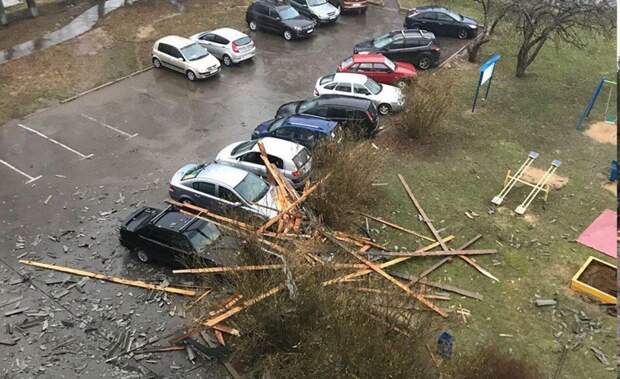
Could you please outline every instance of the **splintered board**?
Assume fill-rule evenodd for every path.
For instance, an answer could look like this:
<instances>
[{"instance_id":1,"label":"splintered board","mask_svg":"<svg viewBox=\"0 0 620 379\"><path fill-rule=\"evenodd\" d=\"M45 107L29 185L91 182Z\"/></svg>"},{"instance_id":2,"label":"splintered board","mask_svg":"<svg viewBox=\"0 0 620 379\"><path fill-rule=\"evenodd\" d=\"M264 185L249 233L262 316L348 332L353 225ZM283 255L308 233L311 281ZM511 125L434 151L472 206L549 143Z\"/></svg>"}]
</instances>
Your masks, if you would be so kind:
<instances>
[{"instance_id":1,"label":"splintered board","mask_svg":"<svg viewBox=\"0 0 620 379\"><path fill-rule=\"evenodd\" d=\"M605 304L617 304L617 270L615 266L606 262L591 256L574 276L571 281L570 288L577 292L600 301Z\"/></svg>"}]
</instances>

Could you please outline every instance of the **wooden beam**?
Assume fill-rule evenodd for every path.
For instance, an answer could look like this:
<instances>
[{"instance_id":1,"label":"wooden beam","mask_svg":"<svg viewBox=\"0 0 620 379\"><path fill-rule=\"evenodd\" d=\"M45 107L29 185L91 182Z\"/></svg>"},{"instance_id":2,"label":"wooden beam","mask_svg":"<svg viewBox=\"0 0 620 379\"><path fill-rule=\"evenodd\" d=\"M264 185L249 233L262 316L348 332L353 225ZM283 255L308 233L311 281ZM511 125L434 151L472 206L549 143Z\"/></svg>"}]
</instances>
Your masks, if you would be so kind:
<instances>
[{"instance_id":1,"label":"wooden beam","mask_svg":"<svg viewBox=\"0 0 620 379\"><path fill-rule=\"evenodd\" d=\"M182 203L169 199L165 202L181 209L190 210L194 212L193 215L209 221L211 221L205 218L211 218L218 221L228 223L232 225L236 226L247 231L253 231L256 229L253 226L236 220L213 213L207 209L191 204L186 203Z\"/></svg>"},{"instance_id":2,"label":"wooden beam","mask_svg":"<svg viewBox=\"0 0 620 379\"><path fill-rule=\"evenodd\" d=\"M373 271L370 269L365 269L359 271L326 281L322 282L322 286L332 285L333 284L366 275ZM383 263L378 265L381 269L395 265L405 261L412 257L399 257ZM418 250L418 252L422 252L436 248L439 244L439 242L436 242ZM455 238L453 236L448 236L442 241L447 242Z\"/></svg>"},{"instance_id":3,"label":"wooden beam","mask_svg":"<svg viewBox=\"0 0 620 379\"><path fill-rule=\"evenodd\" d=\"M362 215L368 218L385 225L397 230L410 234L429 241L434 242L435 240L431 238L421 234L409 229L407 229L401 226L387 221L381 218L373 216L370 215L362 212L358 212Z\"/></svg>"},{"instance_id":4,"label":"wooden beam","mask_svg":"<svg viewBox=\"0 0 620 379\"><path fill-rule=\"evenodd\" d=\"M418 294L414 293L411 289L404 284L394 278L377 265L361 256L359 253L363 252L369 249L371 247L367 245L363 247L357 252L354 251L347 248L342 243L338 243L343 249L360 261L365 264L372 270L402 290L409 295L437 313L443 317L447 317L447 314L443 310L432 303Z\"/></svg>"},{"instance_id":5,"label":"wooden beam","mask_svg":"<svg viewBox=\"0 0 620 379\"><path fill-rule=\"evenodd\" d=\"M40 268L58 271L85 277L97 279L125 285L161 291L187 296L194 296L196 295L195 291L188 290L171 287L164 287L141 281L117 277L91 272L71 268L58 265L32 261L28 260L19 260L20 263Z\"/></svg>"},{"instance_id":6,"label":"wooden beam","mask_svg":"<svg viewBox=\"0 0 620 379\"><path fill-rule=\"evenodd\" d=\"M464 290L454 286L442 283L428 281L427 279L420 279L419 283L424 285L437 288L442 289L446 291L453 292L461 295L479 300L483 300L483 296L480 293Z\"/></svg>"},{"instance_id":7,"label":"wooden beam","mask_svg":"<svg viewBox=\"0 0 620 379\"><path fill-rule=\"evenodd\" d=\"M316 190L318 186L328 179L332 175L329 172L324 178L320 180L316 183L306 190L304 192L296 201L290 204L286 209L282 211L277 215L273 217L264 224L258 229L258 232L261 233L268 229L271 226L280 220L281 218L308 198L310 194Z\"/></svg>"},{"instance_id":8,"label":"wooden beam","mask_svg":"<svg viewBox=\"0 0 620 379\"><path fill-rule=\"evenodd\" d=\"M339 240L351 243L359 247L362 247L366 245L377 248L382 250L386 250L385 246L372 242L372 241L349 235L342 232L335 232L335 238Z\"/></svg>"},{"instance_id":9,"label":"wooden beam","mask_svg":"<svg viewBox=\"0 0 620 379\"><path fill-rule=\"evenodd\" d=\"M290 196L293 201L298 200L300 195L289 185L288 181L276 167L269 161L268 156L264 147L263 143L260 141L257 143L260 151L260 155L267 169L271 176L278 185L284 192Z\"/></svg>"},{"instance_id":10,"label":"wooden beam","mask_svg":"<svg viewBox=\"0 0 620 379\"><path fill-rule=\"evenodd\" d=\"M233 328L218 324L217 324L213 326L214 331L215 330L218 331L237 336L240 336L241 334L239 330L235 328Z\"/></svg>"},{"instance_id":11,"label":"wooden beam","mask_svg":"<svg viewBox=\"0 0 620 379\"><path fill-rule=\"evenodd\" d=\"M208 289L201 295L189 305L187 309L190 309L197 304L203 300L212 290L210 289Z\"/></svg>"},{"instance_id":12,"label":"wooden beam","mask_svg":"<svg viewBox=\"0 0 620 379\"><path fill-rule=\"evenodd\" d=\"M441 238L439 234L415 197L412 192L404 178L401 174L397 174L400 180L407 193L425 222L435 238L439 242L441 246L444 251L449 251L446 245Z\"/></svg>"},{"instance_id":13,"label":"wooden beam","mask_svg":"<svg viewBox=\"0 0 620 379\"><path fill-rule=\"evenodd\" d=\"M499 279L497 278L488 271L468 257L467 256L459 255L459 257L477 270L481 273L489 278L498 282L499 282Z\"/></svg>"},{"instance_id":14,"label":"wooden beam","mask_svg":"<svg viewBox=\"0 0 620 379\"><path fill-rule=\"evenodd\" d=\"M217 267L201 268L183 269L173 270L172 272L175 274L185 274L208 273L220 273L229 272L250 271L271 270L284 268L284 264L272 264L270 265L261 265L239 266Z\"/></svg>"},{"instance_id":15,"label":"wooden beam","mask_svg":"<svg viewBox=\"0 0 620 379\"><path fill-rule=\"evenodd\" d=\"M457 249L459 250L439 251L432 251L420 253L421 252L375 252L371 253L372 255L390 257L436 257L449 256L472 255L488 255L497 253L497 249L489 249L469 250Z\"/></svg>"}]
</instances>

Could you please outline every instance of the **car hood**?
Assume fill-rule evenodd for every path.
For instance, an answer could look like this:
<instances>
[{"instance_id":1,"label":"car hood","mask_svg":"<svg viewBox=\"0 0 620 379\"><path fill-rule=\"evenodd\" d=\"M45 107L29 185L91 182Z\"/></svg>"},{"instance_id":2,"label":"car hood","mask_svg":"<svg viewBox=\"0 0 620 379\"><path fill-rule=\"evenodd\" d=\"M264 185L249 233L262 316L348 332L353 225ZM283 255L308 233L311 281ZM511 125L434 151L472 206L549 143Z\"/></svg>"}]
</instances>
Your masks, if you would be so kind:
<instances>
[{"instance_id":1,"label":"car hood","mask_svg":"<svg viewBox=\"0 0 620 379\"><path fill-rule=\"evenodd\" d=\"M271 119L260 124L256 127L252 135L253 138L259 137L263 135L267 134L269 126L275 121L275 119Z\"/></svg>"},{"instance_id":2,"label":"car hood","mask_svg":"<svg viewBox=\"0 0 620 379\"><path fill-rule=\"evenodd\" d=\"M415 76L416 72L416 70L413 64L402 62L395 62L396 66L395 72L400 75L404 77L411 77Z\"/></svg>"},{"instance_id":3,"label":"car hood","mask_svg":"<svg viewBox=\"0 0 620 379\"><path fill-rule=\"evenodd\" d=\"M220 65L219 60L216 58L211 54L209 54L209 55L199 60L190 62L193 68L194 68L200 72L205 72L209 70L210 68L214 66L219 67Z\"/></svg>"},{"instance_id":4,"label":"car hood","mask_svg":"<svg viewBox=\"0 0 620 379\"><path fill-rule=\"evenodd\" d=\"M325 3L317 6L314 6L310 7L311 11L317 15L320 16L327 17L329 12L330 13L334 12L338 13L338 9L328 2Z\"/></svg>"},{"instance_id":5,"label":"car hood","mask_svg":"<svg viewBox=\"0 0 620 379\"><path fill-rule=\"evenodd\" d=\"M196 252L199 257L207 259L219 266L233 266L242 263L241 257L241 253L239 250L238 240L232 236L228 235L222 235L217 240L203 250L204 251Z\"/></svg>"},{"instance_id":6,"label":"car hood","mask_svg":"<svg viewBox=\"0 0 620 379\"><path fill-rule=\"evenodd\" d=\"M384 101L391 102L395 102L402 97L402 91L398 88L397 87L384 84L382 84L382 91L377 95Z\"/></svg>"},{"instance_id":7,"label":"car hood","mask_svg":"<svg viewBox=\"0 0 620 379\"><path fill-rule=\"evenodd\" d=\"M376 48L373 43L373 40L368 40L355 44L354 47L354 53L356 53L362 51L367 51L371 52L378 51L380 50Z\"/></svg>"},{"instance_id":8,"label":"car hood","mask_svg":"<svg viewBox=\"0 0 620 379\"><path fill-rule=\"evenodd\" d=\"M259 200L255 202L257 211L264 216L268 218L275 217L278 213L277 209L279 209L277 205L278 190L275 186L271 186L270 190L266 193L264 197Z\"/></svg>"},{"instance_id":9,"label":"car hood","mask_svg":"<svg viewBox=\"0 0 620 379\"><path fill-rule=\"evenodd\" d=\"M310 27L314 27L315 23L312 21L300 15L294 18L289 19L285 20L282 20L282 23L288 27L293 28L297 27L300 28L305 29Z\"/></svg>"},{"instance_id":10,"label":"car hood","mask_svg":"<svg viewBox=\"0 0 620 379\"><path fill-rule=\"evenodd\" d=\"M299 105L304 100L300 100L300 101L289 102L289 103L284 104L278 109L275 117L278 118L285 117L296 113L297 109Z\"/></svg>"},{"instance_id":11,"label":"car hood","mask_svg":"<svg viewBox=\"0 0 620 379\"><path fill-rule=\"evenodd\" d=\"M465 16L461 16L462 18L461 22L462 22L469 25L478 25L478 22L474 19Z\"/></svg>"}]
</instances>

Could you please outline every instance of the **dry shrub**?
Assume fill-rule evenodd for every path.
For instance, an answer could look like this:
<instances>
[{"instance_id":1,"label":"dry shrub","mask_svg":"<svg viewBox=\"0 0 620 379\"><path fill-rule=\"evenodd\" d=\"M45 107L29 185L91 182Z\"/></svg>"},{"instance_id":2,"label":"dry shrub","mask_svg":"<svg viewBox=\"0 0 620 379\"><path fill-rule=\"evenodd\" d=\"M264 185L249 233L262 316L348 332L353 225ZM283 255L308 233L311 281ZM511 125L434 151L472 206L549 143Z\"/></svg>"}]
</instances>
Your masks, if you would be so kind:
<instances>
[{"instance_id":1,"label":"dry shrub","mask_svg":"<svg viewBox=\"0 0 620 379\"><path fill-rule=\"evenodd\" d=\"M459 363L457 373L454 377L457 379L494 379L498 378L507 379L542 379L543 377L536 366L528 362L523 357L517 357L503 351L496 346L489 346L481 351L464 358Z\"/></svg>"},{"instance_id":2,"label":"dry shrub","mask_svg":"<svg viewBox=\"0 0 620 379\"><path fill-rule=\"evenodd\" d=\"M379 192L377 187L372 185L381 175L384 155L379 151L372 147L370 142L366 140L361 141L348 133L334 140L326 140L319 144L313 152L313 169L312 180L319 180L331 172L331 177L316 190L307 200L306 205L322 218L325 224L336 229L350 229L354 216L349 212L357 210L366 210L377 200Z\"/></svg>"},{"instance_id":3,"label":"dry shrub","mask_svg":"<svg viewBox=\"0 0 620 379\"><path fill-rule=\"evenodd\" d=\"M419 139L431 134L434 128L438 127L444 119L453 100L453 80L447 72L440 72L436 74L422 74L418 75L412 84L407 87L405 94L407 101L405 106L400 115L399 126L401 131L407 136L414 139Z\"/></svg>"},{"instance_id":4,"label":"dry shrub","mask_svg":"<svg viewBox=\"0 0 620 379\"><path fill-rule=\"evenodd\" d=\"M429 325L421 320L407 329L409 337L395 331L394 327L405 328L401 325L406 322L408 312L397 312L402 316L398 322L395 317L381 316L372 317L368 314L373 312L372 295L346 290L337 287L321 287L320 282L333 276L329 269L316 267L295 275L298 290L294 299L285 292L263 301L247 309L235 318L236 324L243 332L243 337L233 342L234 360L244 366L248 377L260 377L267 374L274 378L429 378L432 370L430 360L422 342ZM282 273L271 273L276 276L282 280Z\"/></svg>"}]
</instances>

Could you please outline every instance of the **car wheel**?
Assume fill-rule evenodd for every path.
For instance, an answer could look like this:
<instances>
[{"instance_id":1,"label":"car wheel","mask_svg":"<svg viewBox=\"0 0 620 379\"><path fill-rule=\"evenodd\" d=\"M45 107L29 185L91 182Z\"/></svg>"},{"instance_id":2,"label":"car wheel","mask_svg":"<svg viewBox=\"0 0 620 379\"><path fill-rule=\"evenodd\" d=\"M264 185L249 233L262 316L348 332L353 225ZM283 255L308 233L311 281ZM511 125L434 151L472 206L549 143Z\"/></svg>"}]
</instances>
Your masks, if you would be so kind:
<instances>
[{"instance_id":1,"label":"car wheel","mask_svg":"<svg viewBox=\"0 0 620 379\"><path fill-rule=\"evenodd\" d=\"M251 20L248 25L249 25L250 30L252 31L256 31L258 28L258 26L254 20Z\"/></svg>"},{"instance_id":2,"label":"car wheel","mask_svg":"<svg viewBox=\"0 0 620 379\"><path fill-rule=\"evenodd\" d=\"M462 28L463 29L459 29L457 33L457 37L460 39L464 39L468 38L468 34L467 30Z\"/></svg>"},{"instance_id":3,"label":"car wheel","mask_svg":"<svg viewBox=\"0 0 620 379\"><path fill-rule=\"evenodd\" d=\"M391 106L388 104L383 103L378 106L378 110L379 114L384 115L388 115L391 111Z\"/></svg>"},{"instance_id":4,"label":"car wheel","mask_svg":"<svg viewBox=\"0 0 620 379\"><path fill-rule=\"evenodd\" d=\"M395 85L402 90L404 90L406 88L407 84L408 83L404 80L400 80L396 82Z\"/></svg>"},{"instance_id":5,"label":"car wheel","mask_svg":"<svg viewBox=\"0 0 620 379\"><path fill-rule=\"evenodd\" d=\"M161 61L157 58L153 57L152 59L152 63L155 68L161 68L162 64L161 66Z\"/></svg>"},{"instance_id":6,"label":"car wheel","mask_svg":"<svg viewBox=\"0 0 620 379\"><path fill-rule=\"evenodd\" d=\"M225 66L231 66L233 62L232 62L231 58L227 55L224 55L223 58L223 62Z\"/></svg>"},{"instance_id":7,"label":"car wheel","mask_svg":"<svg viewBox=\"0 0 620 379\"><path fill-rule=\"evenodd\" d=\"M187 79L191 81L195 81L196 80L196 76L193 71L189 70L186 73L186 75Z\"/></svg>"},{"instance_id":8,"label":"car wheel","mask_svg":"<svg viewBox=\"0 0 620 379\"><path fill-rule=\"evenodd\" d=\"M141 250L138 250L136 253L136 258L137 256L138 260L142 262L142 263L146 263L150 262L150 258L148 254Z\"/></svg>"},{"instance_id":9,"label":"car wheel","mask_svg":"<svg viewBox=\"0 0 620 379\"><path fill-rule=\"evenodd\" d=\"M292 39L292 35L290 31L289 30L285 30L283 34L283 38L284 36L285 40L290 41Z\"/></svg>"},{"instance_id":10,"label":"car wheel","mask_svg":"<svg viewBox=\"0 0 620 379\"><path fill-rule=\"evenodd\" d=\"M426 70L430 68L432 64L432 60L430 56L428 55L424 55L419 59L418 64L418 68L422 70Z\"/></svg>"}]
</instances>

